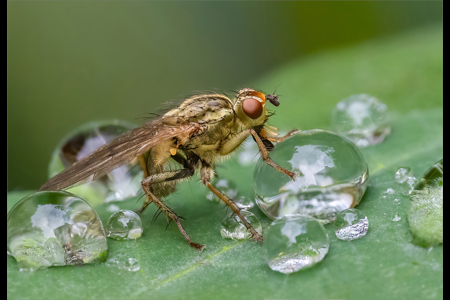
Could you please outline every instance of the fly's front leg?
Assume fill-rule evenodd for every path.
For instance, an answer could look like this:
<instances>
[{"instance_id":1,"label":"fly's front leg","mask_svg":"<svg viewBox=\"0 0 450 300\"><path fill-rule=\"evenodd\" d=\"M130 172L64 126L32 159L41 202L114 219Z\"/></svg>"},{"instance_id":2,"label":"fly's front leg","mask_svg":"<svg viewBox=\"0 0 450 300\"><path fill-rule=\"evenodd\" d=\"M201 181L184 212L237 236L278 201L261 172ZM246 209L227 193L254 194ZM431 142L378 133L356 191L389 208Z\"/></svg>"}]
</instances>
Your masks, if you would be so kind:
<instances>
[{"instance_id":1,"label":"fly's front leg","mask_svg":"<svg viewBox=\"0 0 450 300\"><path fill-rule=\"evenodd\" d=\"M274 137L270 136L268 139L271 141L278 143L283 141L289 137L295 134L296 133L300 132L302 130L294 129L290 131L287 134L282 137Z\"/></svg>"},{"instance_id":2,"label":"fly's front leg","mask_svg":"<svg viewBox=\"0 0 450 300\"><path fill-rule=\"evenodd\" d=\"M278 171L283 173L289 176L293 180L295 180L296 174L281 167L270 159L269 154L262 141L254 129L249 129L250 132L254 138L257 144L259 149L261 152L262 157L265 162L274 168Z\"/></svg>"},{"instance_id":3,"label":"fly's front leg","mask_svg":"<svg viewBox=\"0 0 450 300\"><path fill-rule=\"evenodd\" d=\"M270 159L268 151L264 145L263 141L260 138L257 133L254 129L250 129L243 131L238 134L231 139L224 143L219 150L220 155L226 155L230 153L238 147L248 136L252 135L257 143L258 147L265 162L276 169L276 170L281 172L289 176L292 180L296 180L295 179L296 174L285 169L281 167ZM291 135L297 131L291 131L290 133Z\"/></svg>"},{"instance_id":4,"label":"fly's front leg","mask_svg":"<svg viewBox=\"0 0 450 300\"><path fill-rule=\"evenodd\" d=\"M172 220L176 223L180 231L183 235L187 242L193 247L200 251L204 250L204 245L199 244L192 242L190 238L182 226L180 222L180 217L175 213L166 205L151 192L150 187L151 184L160 183L174 180L178 180L192 176L194 173L194 169L187 168L177 171L173 171L160 173L152 175L144 179L141 184L146 194L150 199L152 203L153 202ZM146 208L144 206L142 210Z\"/></svg>"},{"instance_id":5,"label":"fly's front leg","mask_svg":"<svg viewBox=\"0 0 450 300\"><path fill-rule=\"evenodd\" d=\"M206 163L202 162L203 165L200 172L202 182L218 197L228 205L232 210L241 220L247 229L252 234L252 238L259 241L263 242L263 237L257 232L253 228L245 219L240 212L241 209L226 195L218 190L213 186L211 185L210 181L215 171Z\"/></svg>"}]
</instances>

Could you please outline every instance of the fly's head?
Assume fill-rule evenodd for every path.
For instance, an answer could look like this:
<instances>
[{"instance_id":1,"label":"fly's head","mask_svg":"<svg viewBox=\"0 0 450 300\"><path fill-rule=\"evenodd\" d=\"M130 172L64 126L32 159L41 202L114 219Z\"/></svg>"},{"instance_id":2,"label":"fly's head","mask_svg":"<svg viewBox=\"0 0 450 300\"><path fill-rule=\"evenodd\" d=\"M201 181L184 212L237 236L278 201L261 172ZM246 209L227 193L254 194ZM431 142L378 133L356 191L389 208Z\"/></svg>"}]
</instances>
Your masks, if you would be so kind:
<instances>
[{"instance_id":1,"label":"fly's head","mask_svg":"<svg viewBox=\"0 0 450 300\"><path fill-rule=\"evenodd\" d=\"M258 91L249 88L245 88L240 90L237 95L234 104L233 108L238 117L244 124L248 124L251 128L263 125L267 121L269 114L266 109L266 100L275 106L279 106L278 97L270 94L266 95Z\"/></svg>"}]
</instances>

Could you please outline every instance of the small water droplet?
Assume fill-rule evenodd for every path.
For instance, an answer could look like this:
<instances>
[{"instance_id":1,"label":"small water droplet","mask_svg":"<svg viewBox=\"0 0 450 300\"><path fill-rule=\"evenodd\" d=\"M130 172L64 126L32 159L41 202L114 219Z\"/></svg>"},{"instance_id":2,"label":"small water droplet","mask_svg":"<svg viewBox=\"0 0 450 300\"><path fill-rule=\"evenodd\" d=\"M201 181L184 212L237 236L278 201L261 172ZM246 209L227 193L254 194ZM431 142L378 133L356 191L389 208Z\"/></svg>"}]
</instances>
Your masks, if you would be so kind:
<instances>
[{"instance_id":1,"label":"small water droplet","mask_svg":"<svg viewBox=\"0 0 450 300\"><path fill-rule=\"evenodd\" d=\"M221 228L220 232L222 237L226 238L237 239L247 239L251 238L251 233L250 233L237 215L233 213L229 213L231 214L226 215L221 224ZM261 234L262 230L261 224L259 220L253 213L243 210L240 211L240 212L247 222L252 226L254 230Z\"/></svg>"},{"instance_id":2,"label":"small water droplet","mask_svg":"<svg viewBox=\"0 0 450 300\"><path fill-rule=\"evenodd\" d=\"M443 243L443 159L436 163L436 164L426 171L422 178L418 182L411 193L411 201L408 213L408 221L411 231L415 238L415 243L421 246L426 247L434 246Z\"/></svg>"},{"instance_id":3,"label":"small water droplet","mask_svg":"<svg viewBox=\"0 0 450 300\"><path fill-rule=\"evenodd\" d=\"M282 167L298 174L294 182L289 177L270 166L262 160L258 161L254 173L253 187L257 204L266 215L273 219L292 214L309 215L325 223L333 221L336 215L341 211L357 205L366 189L368 176L368 166L360 150L352 143L346 139L329 131L319 130L311 130L298 133L277 144L271 152L271 159Z\"/></svg>"},{"instance_id":4,"label":"small water droplet","mask_svg":"<svg viewBox=\"0 0 450 300\"><path fill-rule=\"evenodd\" d=\"M105 262L107 255L107 245L105 232L102 223L97 214L86 201L70 193L63 191L48 191L34 193L25 197L15 205L7 215L7 252L16 258L20 270L33 270L50 266L77 265L88 263L96 263Z\"/></svg>"},{"instance_id":5,"label":"small water droplet","mask_svg":"<svg viewBox=\"0 0 450 300\"><path fill-rule=\"evenodd\" d=\"M386 136L390 134L390 129L387 106L374 97L366 94L351 95L338 103L332 113L331 123L335 131L340 134L345 136L353 142L359 147L365 147L377 144L383 141Z\"/></svg>"},{"instance_id":6,"label":"small water droplet","mask_svg":"<svg viewBox=\"0 0 450 300\"><path fill-rule=\"evenodd\" d=\"M142 223L140 218L135 212L128 210L119 210L111 215L107 222L106 229L108 233L107 236L114 239L119 240L124 240L137 239L141 237L143 230Z\"/></svg>"},{"instance_id":7,"label":"small water droplet","mask_svg":"<svg viewBox=\"0 0 450 300\"><path fill-rule=\"evenodd\" d=\"M396 213L393 218L392 221L397 222L401 220L402 218L397 214L399 213Z\"/></svg>"},{"instance_id":8,"label":"small water droplet","mask_svg":"<svg viewBox=\"0 0 450 300\"><path fill-rule=\"evenodd\" d=\"M393 200L393 202L395 205L399 205L401 202L399 201L401 200L397 198Z\"/></svg>"},{"instance_id":9,"label":"small water droplet","mask_svg":"<svg viewBox=\"0 0 450 300\"><path fill-rule=\"evenodd\" d=\"M287 274L301 270L312 266L321 261L327 253L329 248L329 243L327 234L322 224L314 218L307 216L296 215L294 216L285 216L272 222L265 232L263 246L265 250L267 263L272 270Z\"/></svg>"},{"instance_id":10,"label":"small water droplet","mask_svg":"<svg viewBox=\"0 0 450 300\"><path fill-rule=\"evenodd\" d=\"M367 234L369 223L367 217L360 210L356 209L347 209L338 214L334 223L335 227L335 233L337 237L342 240L348 240L346 241L357 239L363 237Z\"/></svg>"},{"instance_id":11,"label":"small water droplet","mask_svg":"<svg viewBox=\"0 0 450 300\"><path fill-rule=\"evenodd\" d=\"M54 176L89 154L101 146L117 137L121 134L137 126L124 121L113 120L111 121L91 122L83 125L70 132L59 144L54 151L49 165L48 172L49 178ZM78 195L93 205L97 205L105 202L116 201L120 201L134 197L141 191L141 182L143 178L143 173L136 160L119 167L102 176L99 177L92 181L79 183L69 188L68 191Z\"/></svg>"}]
</instances>

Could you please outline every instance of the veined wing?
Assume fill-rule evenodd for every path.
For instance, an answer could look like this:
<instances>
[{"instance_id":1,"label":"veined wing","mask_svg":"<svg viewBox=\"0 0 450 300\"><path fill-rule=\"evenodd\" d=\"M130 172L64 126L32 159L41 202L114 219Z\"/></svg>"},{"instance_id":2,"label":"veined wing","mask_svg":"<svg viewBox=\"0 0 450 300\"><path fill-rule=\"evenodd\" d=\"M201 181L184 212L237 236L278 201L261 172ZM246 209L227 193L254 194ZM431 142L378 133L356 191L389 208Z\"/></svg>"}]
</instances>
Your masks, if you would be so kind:
<instances>
[{"instance_id":1,"label":"veined wing","mask_svg":"<svg viewBox=\"0 0 450 300\"><path fill-rule=\"evenodd\" d=\"M194 123L178 126L172 126L164 124L159 120L154 120L122 134L115 139L103 145L84 158L78 161L71 166L60 173L53 177L41 186L40 190L60 190L73 185L81 181L90 181L109 172L144 153L157 144L165 140L173 138L182 135L189 135L197 128Z\"/></svg>"}]
</instances>

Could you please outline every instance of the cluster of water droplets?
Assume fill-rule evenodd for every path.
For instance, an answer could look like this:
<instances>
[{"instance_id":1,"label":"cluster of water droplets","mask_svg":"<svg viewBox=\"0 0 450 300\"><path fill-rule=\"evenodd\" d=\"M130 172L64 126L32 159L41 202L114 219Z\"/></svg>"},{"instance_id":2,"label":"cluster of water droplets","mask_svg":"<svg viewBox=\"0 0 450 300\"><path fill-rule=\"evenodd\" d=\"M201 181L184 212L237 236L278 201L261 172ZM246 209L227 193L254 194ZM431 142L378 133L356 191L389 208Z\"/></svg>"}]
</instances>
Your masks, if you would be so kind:
<instances>
[{"instance_id":1,"label":"cluster of water droplets","mask_svg":"<svg viewBox=\"0 0 450 300\"><path fill-rule=\"evenodd\" d=\"M111 121L100 121L87 123L75 129L65 137L61 141L54 151L49 166L49 179L88 155L101 146L114 139L123 133L135 127L135 125L124 121L113 120ZM141 189L141 182L143 178L143 173L137 161L137 160L125 164L94 180L83 184L77 184L67 190L81 197L90 203L96 205L104 202L117 201L121 201L136 196Z\"/></svg>"}]
</instances>

